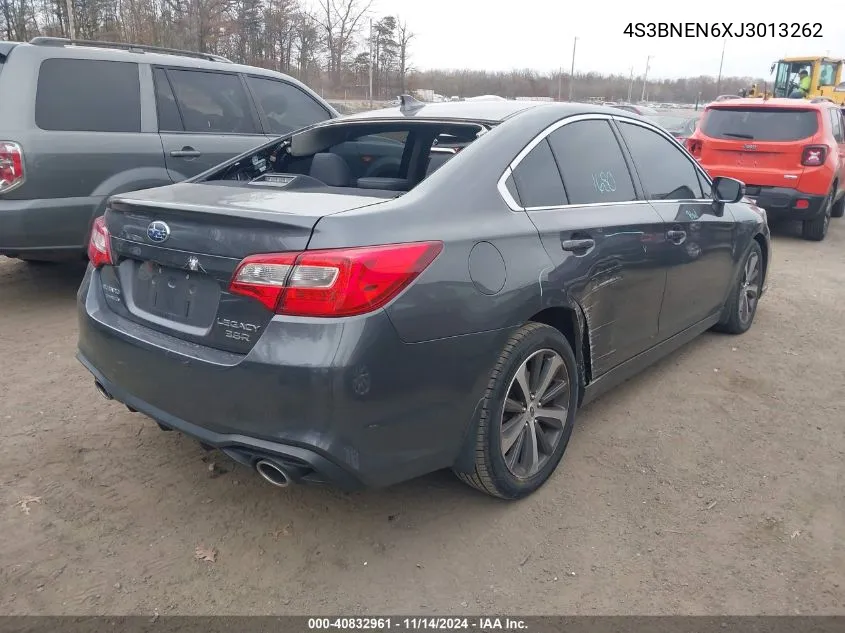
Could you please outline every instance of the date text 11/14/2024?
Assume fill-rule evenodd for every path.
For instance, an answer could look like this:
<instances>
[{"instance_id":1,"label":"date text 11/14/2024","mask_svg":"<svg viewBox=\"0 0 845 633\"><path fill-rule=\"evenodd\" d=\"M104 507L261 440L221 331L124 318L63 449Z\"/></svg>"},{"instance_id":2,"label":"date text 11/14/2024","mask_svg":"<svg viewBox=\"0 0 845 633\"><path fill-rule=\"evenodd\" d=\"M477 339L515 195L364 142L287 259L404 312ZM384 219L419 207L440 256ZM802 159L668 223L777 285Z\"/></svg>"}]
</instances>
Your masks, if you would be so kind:
<instances>
[{"instance_id":1,"label":"date text 11/14/2024","mask_svg":"<svg viewBox=\"0 0 845 633\"><path fill-rule=\"evenodd\" d=\"M780 38L822 38L822 23L750 22L735 23L655 22L647 23L628 23L622 32L626 36L640 38L761 38L765 37Z\"/></svg>"},{"instance_id":2,"label":"date text 11/14/2024","mask_svg":"<svg viewBox=\"0 0 845 633\"><path fill-rule=\"evenodd\" d=\"M481 632L504 631L523 631L523 633L530 633L524 620L516 618L500 617L391 617L349 617L327 618L308 618L308 631L331 630L366 630L374 632L393 631L439 630L443 631L460 630L468 630Z\"/></svg>"}]
</instances>

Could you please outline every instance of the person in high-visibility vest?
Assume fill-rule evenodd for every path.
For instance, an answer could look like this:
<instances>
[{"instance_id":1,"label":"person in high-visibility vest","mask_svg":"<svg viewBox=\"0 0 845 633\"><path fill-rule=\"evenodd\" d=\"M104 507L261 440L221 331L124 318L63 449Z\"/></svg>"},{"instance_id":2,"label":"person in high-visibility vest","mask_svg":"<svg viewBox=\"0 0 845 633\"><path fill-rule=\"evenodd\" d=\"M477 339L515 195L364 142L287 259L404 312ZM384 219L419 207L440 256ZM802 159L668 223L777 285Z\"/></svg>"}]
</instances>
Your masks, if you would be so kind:
<instances>
[{"instance_id":1,"label":"person in high-visibility vest","mask_svg":"<svg viewBox=\"0 0 845 633\"><path fill-rule=\"evenodd\" d=\"M798 75L799 80L797 88L790 94L790 98L795 98L800 99L805 98L809 95L810 89L810 78L807 69L802 69Z\"/></svg>"}]
</instances>

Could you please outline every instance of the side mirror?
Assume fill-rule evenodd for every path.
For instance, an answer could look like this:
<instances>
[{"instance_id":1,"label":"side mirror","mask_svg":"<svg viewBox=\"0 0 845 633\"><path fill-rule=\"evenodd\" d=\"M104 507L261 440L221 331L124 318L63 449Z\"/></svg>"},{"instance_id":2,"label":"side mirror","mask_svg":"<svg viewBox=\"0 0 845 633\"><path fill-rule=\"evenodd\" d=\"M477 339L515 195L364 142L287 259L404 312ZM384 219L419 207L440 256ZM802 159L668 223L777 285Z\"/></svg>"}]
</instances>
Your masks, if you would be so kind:
<instances>
[{"instance_id":1,"label":"side mirror","mask_svg":"<svg viewBox=\"0 0 845 633\"><path fill-rule=\"evenodd\" d=\"M711 191L711 196L716 203L735 203L740 201L745 195L745 185L741 181L727 177L717 177L713 179Z\"/></svg>"}]
</instances>

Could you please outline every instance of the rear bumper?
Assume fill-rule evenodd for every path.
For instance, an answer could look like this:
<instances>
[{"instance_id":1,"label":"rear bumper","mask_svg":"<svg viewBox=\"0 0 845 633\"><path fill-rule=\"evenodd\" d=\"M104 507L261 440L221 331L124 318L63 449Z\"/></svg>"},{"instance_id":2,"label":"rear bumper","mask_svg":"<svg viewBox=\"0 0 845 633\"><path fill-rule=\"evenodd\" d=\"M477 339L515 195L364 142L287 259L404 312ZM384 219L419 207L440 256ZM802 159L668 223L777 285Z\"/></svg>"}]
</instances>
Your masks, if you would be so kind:
<instances>
[{"instance_id":1,"label":"rear bumper","mask_svg":"<svg viewBox=\"0 0 845 633\"><path fill-rule=\"evenodd\" d=\"M74 257L84 251L91 220L103 202L104 197L85 197L79 198L33 199L20 200L10 199L0 199L0 254L14 256L31 256L35 257L39 255L60 256L64 253L69 257Z\"/></svg>"},{"instance_id":2,"label":"rear bumper","mask_svg":"<svg viewBox=\"0 0 845 633\"><path fill-rule=\"evenodd\" d=\"M490 369L510 332L497 331L416 344L403 344L384 311L354 319L274 318L249 354L239 355L195 345L130 322L110 310L100 286L99 273L89 268L79 292L79 359L113 398L157 421L217 448L251 466L261 457L272 457L300 468L303 481L324 482L346 489L385 486L453 465L458 459Z\"/></svg>"},{"instance_id":3,"label":"rear bumper","mask_svg":"<svg viewBox=\"0 0 845 633\"><path fill-rule=\"evenodd\" d=\"M135 396L107 378L81 352L76 356L110 397L137 412L143 413L165 427L181 432L209 446L219 449L237 461L251 468L259 459L270 458L286 466L287 471L295 475L295 479L310 483L331 483L339 488L350 491L359 489L365 486L352 470L347 469L313 450L252 437L233 432L216 432L176 417L150 403Z\"/></svg>"},{"instance_id":4,"label":"rear bumper","mask_svg":"<svg viewBox=\"0 0 845 633\"><path fill-rule=\"evenodd\" d=\"M810 220L816 218L823 211L822 205L826 196L822 195L805 194L795 189L782 187L756 187L748 184L746 195L755 201L758 206L766 210L768 218L776 220L780 219L789 220ZM806 201L807 208L795 208L799 201Z\"/></svg>"}]
</instances>

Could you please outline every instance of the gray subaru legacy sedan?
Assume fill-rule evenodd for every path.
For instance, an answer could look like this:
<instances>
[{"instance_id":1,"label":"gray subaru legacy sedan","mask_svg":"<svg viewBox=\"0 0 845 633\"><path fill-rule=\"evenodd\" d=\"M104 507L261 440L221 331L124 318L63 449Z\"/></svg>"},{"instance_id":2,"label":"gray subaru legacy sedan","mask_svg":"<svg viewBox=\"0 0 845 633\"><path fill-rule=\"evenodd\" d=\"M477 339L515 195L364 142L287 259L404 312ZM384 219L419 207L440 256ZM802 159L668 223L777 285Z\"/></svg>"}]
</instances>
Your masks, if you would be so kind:
<instances>
[{"instance_id":1,"label":"gray subaru legacy sedan","mask_svg":"<svg viewBox=\"0 0 845 633\"><path fill-rule=\"evenodd\" d=\"M79 293L79 360L92 373L99 393L230 456L279 487L297 482L326 483L346 489L387 485L449 467L464 481L491 495L513 500L531 493L548 480L562 459L580 406L709 329L741 334L752 325L769 266L770 242L765 212L746 199L742 182L709 176L668 133L637 115L598 106L506 101L423 104L403 96L400 106L320 123L268 143L182 183L113 197L91 233L88 269Z\"/></svg>"}]
</instances>

